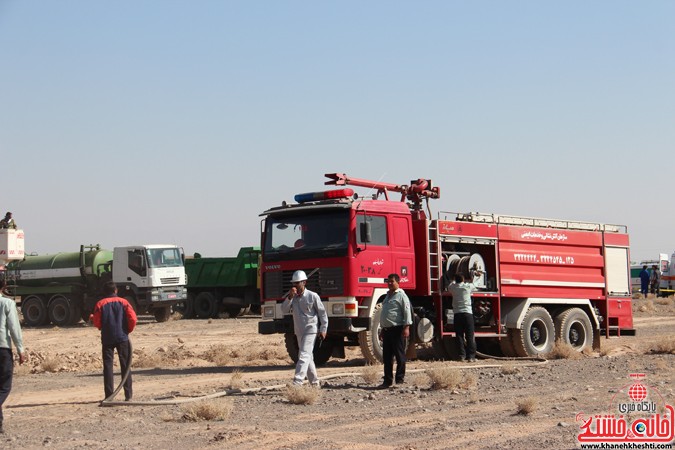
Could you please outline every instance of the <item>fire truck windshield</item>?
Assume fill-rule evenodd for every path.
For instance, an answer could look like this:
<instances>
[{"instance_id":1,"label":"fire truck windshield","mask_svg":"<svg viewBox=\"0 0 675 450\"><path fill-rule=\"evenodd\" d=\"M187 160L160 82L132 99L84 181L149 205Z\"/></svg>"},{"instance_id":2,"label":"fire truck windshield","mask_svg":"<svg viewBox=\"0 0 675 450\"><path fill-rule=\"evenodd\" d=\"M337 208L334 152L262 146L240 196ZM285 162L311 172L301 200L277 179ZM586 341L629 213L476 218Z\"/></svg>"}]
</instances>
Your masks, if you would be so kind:
<instances>
[{"instance_id":1,"label":"fire truck windshield","mask_svg":"<svg viewBox=\"0 0 675 450\"><path fill-rule=\"evenodd\" d=\"M346 256L348 247L349 219L349 210L342 210L337 211L305 212L295 215L268 216L266 223L266 236L264 248L264 261L275 261L293 259L306 259L310 258Z\"/></svg>"}]
</instances>

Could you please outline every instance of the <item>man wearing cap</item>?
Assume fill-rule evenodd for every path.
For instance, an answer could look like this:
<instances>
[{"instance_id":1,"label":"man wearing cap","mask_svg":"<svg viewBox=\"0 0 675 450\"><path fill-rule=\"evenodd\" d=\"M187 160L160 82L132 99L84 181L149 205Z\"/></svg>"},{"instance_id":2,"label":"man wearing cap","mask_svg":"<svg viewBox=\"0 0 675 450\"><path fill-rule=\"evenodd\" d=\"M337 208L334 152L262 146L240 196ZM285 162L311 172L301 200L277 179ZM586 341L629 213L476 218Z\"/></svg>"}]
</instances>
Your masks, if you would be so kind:
<instances>
[{"instance_id":1,"label":"man wearing cap","mask_svg":"<svg viewBox=\"0 0 675 450\"><path fill-rule=\"evenodd\" d=\"M328 316L319 295L306 288L307 277L304 271L299 270L294 272L291 280L292 286L281 306L282 312L286 314L293 313L294 330L299 347L298 358L293 384L302 385L306 376L313 387L321 387L313 358L313 349L318 332L323 340L327 336Z\"/></svg>"}]
</instances>

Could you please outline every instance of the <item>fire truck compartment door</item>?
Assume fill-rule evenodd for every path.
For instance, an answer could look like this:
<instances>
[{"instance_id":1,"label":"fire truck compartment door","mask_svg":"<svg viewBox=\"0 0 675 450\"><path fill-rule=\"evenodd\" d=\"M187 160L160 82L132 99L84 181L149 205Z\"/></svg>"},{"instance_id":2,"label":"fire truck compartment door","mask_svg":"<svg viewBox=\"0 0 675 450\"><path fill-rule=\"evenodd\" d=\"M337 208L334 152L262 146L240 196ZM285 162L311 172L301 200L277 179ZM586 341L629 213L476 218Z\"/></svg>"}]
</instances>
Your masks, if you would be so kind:
<instances>
[{"instance_id":1,"label":"fire truck compartment door","mask_svg":"<svg viewBox=\"0 0 675 450\"><path fill-rule=\"evenodd\" d=\"M609 295L630 295L630 272L628 258L628 249L619 247L606 247L605 257L606 261L606 288Z\"/></svg>"}]
</instances>

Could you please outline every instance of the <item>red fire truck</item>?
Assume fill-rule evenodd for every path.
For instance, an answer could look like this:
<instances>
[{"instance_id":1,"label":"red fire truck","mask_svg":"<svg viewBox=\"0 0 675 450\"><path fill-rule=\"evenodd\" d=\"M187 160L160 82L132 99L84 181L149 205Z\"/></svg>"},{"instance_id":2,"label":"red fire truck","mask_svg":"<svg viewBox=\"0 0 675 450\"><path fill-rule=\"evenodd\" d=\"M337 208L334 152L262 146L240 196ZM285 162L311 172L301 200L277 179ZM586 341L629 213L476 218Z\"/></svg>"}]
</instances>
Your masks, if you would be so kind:
<instances>
[{"instance_id":1,"label":"red fire truck","mask_svg":"<svg viewBox=\"0 0 675 450\"><path fill-rule=\"evenodd\" d=\"M367 362L382 361L382 352L379 337L379 312L387 289L385 279L389 273L399 273L400 285L410 297L414 312L414 323L410 341L432 344L439 357L450 358L456 355L451 295L447 288L457 272L472 280L479 290L472 294L477 343L498 342L505 356L533 356L549 352L558 338L580 351L587 347L599 348L601 336L634 335L631 306L629 241L626 226L572 221L473 213L438 212L438 218L432 219L428 200L440 198L440 189L425 179L414 180L407 186L353 178L337 173L327 175L327 185L345 186L350 185L371 189L366 197L358 197L350 187L296 195L294 204L286 204L265 211L262 235L262 320L258 331L263 334L284 333L287 349L292 359L297 360L297 344L293 335L292 318L281 313L280 304L289 287L292 273L299 268L309 274L308 288L321 296L329 316L328 338L315 351L316 364L325 363L331 356L343 358L345 345L359 345ZM400 199L389 197L400 193Z\"/></svg>"}]
</instances>

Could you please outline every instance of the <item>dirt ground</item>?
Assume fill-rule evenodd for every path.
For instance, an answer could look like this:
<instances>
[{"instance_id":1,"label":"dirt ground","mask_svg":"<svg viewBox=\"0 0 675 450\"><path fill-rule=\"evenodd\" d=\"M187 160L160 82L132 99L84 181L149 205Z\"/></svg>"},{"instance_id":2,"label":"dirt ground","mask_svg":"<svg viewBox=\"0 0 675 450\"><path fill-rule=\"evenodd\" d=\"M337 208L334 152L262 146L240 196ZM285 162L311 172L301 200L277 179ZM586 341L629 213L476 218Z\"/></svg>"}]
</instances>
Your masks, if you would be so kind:
<instances>
[{"instance_id":1,"label":"dirt ground","mask_svg":"<svg viewBox=\"0 0 675 450\"><path fill-rule=\"evenodd\" d=\"M180 405L98 407L103 395L99 333L94 327L24 329L24 339L32 361L16 368L12 393L5 405L5 434L0 436L0 448L115 449L217 448L278 449L577 448L578 413L586 417L606 413L612 398L630 383L629 373L646 373L643 383L659 393L668 404L675 404L675 353L652 353L659 344L675 341L675 299L637 300L634 305L637 336L603 339L601 351L578 359L556 359L545 363L483 359L471 365L437 361L421 352L419 360L409 362L407 383L386 391L374 389L380 381L367 383L359 373L367 369L358 349L348 349L346 360L332 360L318 372L321 377L346 374L326 380L315 403L308 405L291 404L282 390L268 390L213 399L207 403L217 410L233 409L225 420L186 421L184 417L190 404ZM282 336L257 335L258 317L237 319L197 320L173 320L162 324L142 319L132 337L134 348L134 401L189 399L226 390L232 385L251 388L284 384L292 380L293 368L285 352ZM441 367L456 367L468 382L466 386L450 390L433 390L423 370ZM518 414L518 402L528 399L534 411L528 415Z\"/></svg>"}]
</instances>

